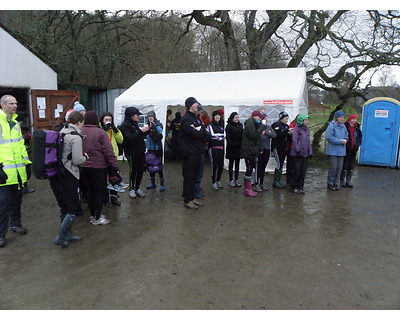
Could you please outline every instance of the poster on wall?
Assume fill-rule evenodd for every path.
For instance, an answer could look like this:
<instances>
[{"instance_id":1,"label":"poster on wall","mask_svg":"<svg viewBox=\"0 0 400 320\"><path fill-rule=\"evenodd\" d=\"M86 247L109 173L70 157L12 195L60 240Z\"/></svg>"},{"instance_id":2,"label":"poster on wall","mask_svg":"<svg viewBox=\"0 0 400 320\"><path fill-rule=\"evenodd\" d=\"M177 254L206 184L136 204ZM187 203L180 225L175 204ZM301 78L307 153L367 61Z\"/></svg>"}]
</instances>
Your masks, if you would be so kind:
<instances>
[{"instance_id":1,"label":"poster on wall","mask_svg":"<svg viewBox=\"0 0 400 320\"><path fill-rule=\"evenodd\" d=\"M45 111L47 110L40 109L39 108L38 113L39 118L46 118L46 115Z\"/></svg>"},{"instance_id":2,"label":"poster on wall","mask_svg":"<svg viewBox=\"0 0 400 320\"><path fill-rule=\"evenodd\" d=\"M37 97L37 109L41 110L45 110L46 108L46 98L44 97Z\"/></svg>"}]
</instances>

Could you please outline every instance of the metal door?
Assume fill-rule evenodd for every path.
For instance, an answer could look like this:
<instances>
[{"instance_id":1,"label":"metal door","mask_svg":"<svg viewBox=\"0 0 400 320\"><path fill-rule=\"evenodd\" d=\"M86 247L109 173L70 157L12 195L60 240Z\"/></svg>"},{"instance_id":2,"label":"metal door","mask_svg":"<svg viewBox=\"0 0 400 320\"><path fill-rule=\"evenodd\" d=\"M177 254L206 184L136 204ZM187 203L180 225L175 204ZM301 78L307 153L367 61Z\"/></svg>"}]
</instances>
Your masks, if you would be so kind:
<instances>
[{"instance_id":1,"label":"metal door","mask_svg":"<svg viewBox=\"0 0 400 320\"><path fill-rule=\"evenodd\" d=\"M72 109L75 101L79 100L79 92L74 90L31 90L32 104L32 108L33 126L34 130L42 129L49 130L54 129L54 127L64 121L66 112L70 109Z\"/></svg>"},{"instance_id":2,"label":"metal door","mask_svg":"<svg viewBox=\"0 0 400 320\"><path fill-rule=\"evenodd\" d=\"M389 101L375 101L363 107L363 123L362 127L363 135L363 141L360 150L360 164L396 167L399 134L399 121L396 120L400 114L398 110L400 108L396 103Z\"/></svg>"}]
</instances>

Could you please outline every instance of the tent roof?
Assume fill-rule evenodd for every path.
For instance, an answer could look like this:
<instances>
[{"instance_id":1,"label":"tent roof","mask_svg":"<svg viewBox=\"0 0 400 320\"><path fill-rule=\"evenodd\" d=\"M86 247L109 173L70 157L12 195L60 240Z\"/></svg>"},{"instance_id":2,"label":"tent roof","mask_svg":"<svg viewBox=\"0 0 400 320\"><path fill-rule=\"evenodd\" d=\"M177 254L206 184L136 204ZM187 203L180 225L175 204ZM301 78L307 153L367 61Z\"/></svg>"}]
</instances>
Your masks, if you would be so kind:
<instances>
[{"instance_id":1,"label":"tent roof","mask_svg":"<svg viewBox=\"0 0 400 320\"><path fill-rule=\"evenodd\" d=\"M305 68L284 68L280 69L269 69L233 71L186 73L148 74L144 76L115 100L115 106L150 105L166 106L171 105L183 105L186 98L190 96L194 97L203 105L223 106L242 105L264 105L266 101L279 100L293 100L294 103L303 96L304 90L306 90L306 77Z\"/></svg>"}]
</instances>

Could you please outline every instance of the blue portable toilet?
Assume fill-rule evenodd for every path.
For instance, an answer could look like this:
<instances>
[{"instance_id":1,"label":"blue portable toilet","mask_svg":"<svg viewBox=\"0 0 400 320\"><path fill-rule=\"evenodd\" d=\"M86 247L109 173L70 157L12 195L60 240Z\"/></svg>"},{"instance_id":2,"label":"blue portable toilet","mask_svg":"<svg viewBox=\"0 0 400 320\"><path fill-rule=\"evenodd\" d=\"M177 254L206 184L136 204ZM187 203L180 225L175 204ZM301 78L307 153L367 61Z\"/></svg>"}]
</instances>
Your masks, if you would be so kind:
<instances>
[{"instance_id":1,"label":"blue portable toilet","mask_svg":"<svg viewBox=\"0 0 400 320\"><path fill-rule=\"evenodd\" d=\"M399 147L400 113L400 102L391 98L379 97L367 101L363 106L362 121L362 128L363 140L360 149L359 160L358 164L381 166L396 167L399 163Z\"/></svg>"}]
</instances>

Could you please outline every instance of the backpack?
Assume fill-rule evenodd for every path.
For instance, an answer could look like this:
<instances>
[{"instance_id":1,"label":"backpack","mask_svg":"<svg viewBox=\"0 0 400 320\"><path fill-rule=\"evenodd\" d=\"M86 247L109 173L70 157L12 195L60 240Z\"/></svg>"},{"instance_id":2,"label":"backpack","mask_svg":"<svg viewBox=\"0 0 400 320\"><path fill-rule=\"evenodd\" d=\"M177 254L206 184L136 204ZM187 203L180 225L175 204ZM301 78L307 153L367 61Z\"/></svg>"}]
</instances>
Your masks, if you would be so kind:
<instances>
[{"instance_id":1,"label":"backpack","mask_svg":"<svg viewBox=\"0 0 400 320\"><path fill-rule=\"evenodd\" d=\"M51 130L38 130L33 132L32 139L32 171L37 179L49 179L57 175L61 176L64 168L62 161L63 147L65 133L63 133ZM72 153L69 153L68 159L72 159ZM79 134L73 131L67 134Z\"/></svg>"},{"instance_id":2,"label":"backpack","mask_svg":"<svg viewBox=\"0 0 400 320\"><path fill-rule=\"evenodd\" d=\"M156 157L154 153L150 152L146 152L145 154L145 158L146 168L148 172L153 173L159 172L163 171L163 165L160 159Z\"/></svg>"}]
</instances>

